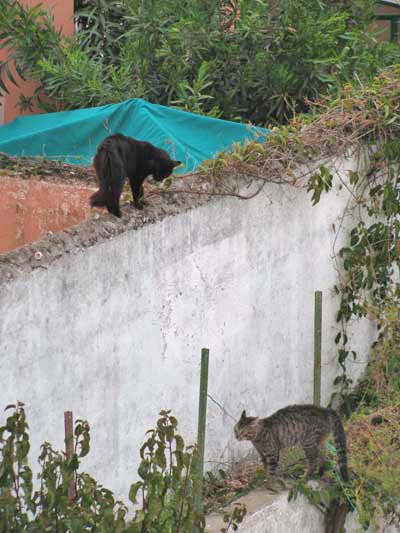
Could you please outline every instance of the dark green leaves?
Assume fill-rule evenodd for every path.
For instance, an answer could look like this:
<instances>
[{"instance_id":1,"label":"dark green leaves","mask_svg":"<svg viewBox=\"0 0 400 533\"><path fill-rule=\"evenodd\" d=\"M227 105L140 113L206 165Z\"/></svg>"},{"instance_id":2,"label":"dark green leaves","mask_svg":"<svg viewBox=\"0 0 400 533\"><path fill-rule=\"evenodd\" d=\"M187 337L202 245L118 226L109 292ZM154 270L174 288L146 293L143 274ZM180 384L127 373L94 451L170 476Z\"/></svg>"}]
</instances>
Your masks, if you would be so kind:
<instances>
[{"instance_id":1,"label":"dark green leaves","mask_svg":"<svg viewBox=\"0 0 400 533\"><path fill-rule=\"evenodd\" d=\"M85 457L89 453L90 447L90 429L89 425L87 421L77 420L75 424L75 428L74 432L76 440L75 450L79 446L79 458Z\"/></svg>"},{"instance_id":2,"label":"dark green leaves","mask_svg":"<svg viewBox=\"0 0 400 533\"><path fill-rule=\"evenodd\" d=\"M32 472L28 465L29 437L23 404L19 402L15 405L9 405L5 410L13 410L0 430L0 531L48 531L57 529L57 531L124 531L126 508L121 502L115 501L112 492L102 487L87 474L78 472L79 464L78 454L74 453L69 463L62 452L55 451L49 443L42 444L39 460L40 470L39 474L40 490L35 490L32 479ZM75 448L80 450L80 458L89 451L89 427L87 422L78 420L75 427ZM68 488L71 482L76 483L77 492L76 501L72 505L68 495Z\"/></svg>"},{"instance_id":3,"label":"dark green leaves","mask_svg":"<svg viewBox=\"0 0 400 533\"><path fill-rule=\"evenodd\" d=\"M195 521L203 518L196 516L194 505L194 491L198 484L195 466L196 450L192 448L185 448L183 438L176 432L178 424L176 418L171 415L169 411L161 411L156 428L147 432L147 438L140 451L141 461L138 472L142 481L132 484L128 498L136 503L139 490L141 494L141 510L136 512L132 525L138 531L158 532L160 524L163 524L163 531L185 532L194 530Z\"/></svg>"},{"instance_id":4,"label":"dark green leaves","mask_svg":"<svg viewBox=\"0 0 400 533\"><path fill-rule=\"evenodd\" d=\"M137 502L137 493L139 489L143 486L143 483L140 481L137 482L131 485L129 493L129 499L132 503L136 504Z\"/></svg>"},{"instance_id":5,"label":"dark green leaves","mask_svg":"<svg viewBox=\"0 0 400 533\"><path fill-rule=\"evenodd\" d=\"M321 165L318 172L311 175L309 179L307 188L307 192L312 192L312 206L316 205L320 200L322 192L328 192L332 188L332 184L333 176L329 169L325 166Z\"/></svg>"},{"instance_id":6,"label":"dark green leaves","mask_svg":"<svg viewBox=\"0 0 400 533\"><path fill-rule=\"evenodd\" d=\"M28 465L29 440L28 429L23 404L19 402L6 408L10 413L0 431L0 530L15 531L29 530L36 531L54 530L68 532L78 531L121 532L126 530L136 533L145 531L149 533L194 531L195 524L204 524L204 517L196 514L194 503L194 495L198 485L196 465L197 448L185 447L183 439L177 432L178 422L168 411L162 411L156 427L147 432L147 438L140 451L141 461L138 471L141 480L132 484L129 493L129 500L136 505L140 493L142 509L137 510L128 527L126 519L127 508L120 502L115 500L112 492L98 484L89 474L79 472L80 459L89 453L90 443L90 425L84 420L76 420L74 431L74 452L68 461L64 453L56 450L47 441L42 445L39 460L39 491L33 486L32 473ZM71 502L70 492L71 484L76 488L76 498ZM240 512L236 511L234 517L238 520Z\"/></svg>"},{"instance_id":7,"label":"dark green leaves","mask_svg":"<svg viewBox=\"0 0 400 533\"><path fill-rule=\"evenodd\" d=\"M334 92L342 82L374 77L381 65L397 62L400 55L398 47L376 42L369 30L374 0L359 0L357 9L346 8L339 2L322 3L312 0L288 0L270 3L264 1L246 0L239 3L169 0L110 2L106 0L75 0L77 32L74 40L63 39L55 30L51 20L40 7L29 8L14 0L2 0L0 16L0 42L8 40L12 57L19 73L38 82L44 94L54 100L41 99L41 107L62 105L63 110L116 102L135 97L227 119L249 121L262 124L286 122L297 113L308 111L310 101L327 92ZM13 78L10 70L5 63L0 69L0 92L5 90L4 80ZM389 105L386 119L389 124L395 115Z\"/></svg>"}]
</instances>

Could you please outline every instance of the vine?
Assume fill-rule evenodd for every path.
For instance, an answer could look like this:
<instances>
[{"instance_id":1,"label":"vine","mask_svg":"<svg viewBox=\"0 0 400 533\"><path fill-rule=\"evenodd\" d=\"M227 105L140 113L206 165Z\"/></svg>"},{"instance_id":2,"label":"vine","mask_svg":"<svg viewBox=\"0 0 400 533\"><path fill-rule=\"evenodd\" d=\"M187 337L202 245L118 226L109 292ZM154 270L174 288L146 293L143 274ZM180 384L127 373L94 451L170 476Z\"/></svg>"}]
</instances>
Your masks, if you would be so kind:
<instances>
[{"instance_id":1,"label":"vine","mask_svg":"<svg viewBox=\"0 0 400 533\"><path fill-rule=\"evenodd\" d=\"M366 317L375 321L379 332L381 322L386 316L388 306L398 305L400 293L399 275L400 263L400 166L400 142L398 138L400 129L400 84L393 73L399 70L394 68L392 76L386 74L379 77L370 88L361 90L348 87L342 105L343 111L362 110L369 124L369 130L362 137L363 144L362 149L366 166L362 171L349 171L345 185L350 192L352 200L348 214L355 223L349 233L348 243L338 251L336 257L339 273L339 282L333 287L340 300L337 319L340 329L335 338L338 349L338 361L343 373L335 379L335 385L339 385L344 402L343 407L348 415L351 411L348 394L352 383L346 371L346 363L349 357L356 359L357 354L349 345L348 326L353 319ZM314 203L318 203L321 192L327 192L333 185L321 171L317 181L312 175L308 183L308 190L313 191Z\"/></svg>"},{"instance_id":2,"label":"vine","mask_svg":"<svg viewBox=\"0 0 400 533\"><path fill-rule=\"evenodd\" d=\"M313 205L337 186L349 192L348 204L336 234L334 248L336 248L339 234L348 231L345 245L333 252L339 280L334 287L339 303L336 317L338 329L333 342L337 345L337 359L341 372L334 380L337 390L332 399L339 400L341 411L349 417L347 424L351 479L346 485L328 471L324 484L315 489L301 482L297 483L291 493L292 498L301 492L326 513L326 531L334 531L349 510L356 510L363 527L377 527L382 516L399 524L400 453L396 433L400 420L400 208L400 65L396 65L377 76L368 86L346 85L335 99L316 102L309 115L296 117L289 126L274 129L265 143L252 142L243 147L236 147L232 154L223 154L204 169L216 180L233 176L252 178L262 183L284 184L308 189ZM357 359L358 355L351 345L350 324L360 318L369 319L376 326L377 336L373 343L365 378L354 388L347 369L349 358ZM358 155L358 168L344 174L338 163L344 158Z\"/></svg>"},{"instance_id":3,"label":"vine","mask_svg":"<svg viewBox=\"0 0 400 533\"><path fill-rule=\"evenodd\" d=\"M313 206L335 186L334 175L338 175L339 185L349 191L349 204L338 232L352 223L347 244L334 253L338 272L338 283L333 287L339 299L337 315L338 331L334 340L341 373L335 380L345 413L349 415L356 405L371 409L394 409L389 414L384 411L383 419L399 421L400 389L398 355L400 348L399 332L400 321L398 312L400 293L400 65L396 65L377 76L368 86L346 85L335 99L316 102L308 115L298 116L286 127L274 128L265 142L250 142L244 146L236 146L231 154L220 154L216 159L203 165L198 175L180 192L181 180L175 180L163 194L223 194L235 195L234 187L226 188L232 178L245 178L256 181L256 193L267 183L284 184L308 189ZM394 487L385 479L390 472L362 472L360 464L352 482L352 501L362 510L365 524L378 509L385 511L394 507L390 494ZM358 356L352 348L349 327L352 320L367 317L375 322L378 334L366 379L354 391L347 370L347 361ZM345 176L339 170L338 162L344 157L362 154L358 170L349 171ZM379 446L383 449L390 447L395 436L391 436L374 450L380 456ZM384 405L379 398L383 390L385 394Z\"/></svg>"},{"instance_id":4,"label":"vine","mask_svg":"<svg viewBox=\"0 0 400 533\"><path fill-rule=\"evenodd\" d=\"M339 331L335 338L338 360L343 373L334 380L343 395L350 390L351 381L346 371L346 363L349 357L357 358L356 352L350 348L348 326L353 319L367 317L375 320L384 317L387 302L398 303L400 294L398 278L400 266L400 178L399 174L400 154L400 65L396 65L381 73L367 86L346 85L336 98L314 103L310 113L296 117L288 126L273 129L266 142L250 142L243 146L236 145L232 154L222 153L214 160L205 164L201 170L217 188L227 177L246 177L262 183L283 184L306 188L314 205L335 186L334 175L338 175L339 187L348 189L350 200L344 217L353 223L347 245L334 253L340 281L333 287L339 298L337 317ZM344 157L359 156L358 170L350 170L345 177L338 164ZM336 241L345 224L343 220L337 231ZM170 192L179 192L177 187Z\"/></svg>"}]
</instances>

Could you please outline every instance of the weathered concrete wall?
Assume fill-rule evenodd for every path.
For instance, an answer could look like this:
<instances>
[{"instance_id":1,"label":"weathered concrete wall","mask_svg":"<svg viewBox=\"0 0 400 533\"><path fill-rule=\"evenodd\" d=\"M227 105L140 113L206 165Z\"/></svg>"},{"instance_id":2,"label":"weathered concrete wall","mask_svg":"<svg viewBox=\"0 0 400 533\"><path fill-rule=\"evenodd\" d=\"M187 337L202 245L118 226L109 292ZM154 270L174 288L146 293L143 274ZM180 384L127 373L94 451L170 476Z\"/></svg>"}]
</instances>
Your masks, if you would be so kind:
<instances>
[{"instance_id":1,"label":"weathered concrete wall","mask_svg":"<svg viewBox=\"0 0 400 533\"><path fill-rule=\"evenodd\" d=\"M294 501L288 502L288 492L285 491L275 497L270 501L264 505L262 505L253 512L246 516L239 528L240 533L282 533L286 532L305 533L325 533L326 529L325 516L317 507L311 504L304 495L299 495ZM344 533L360 533L365 532L360 523L356 513L349 513L346 517L344 528ZM400 530L395 523L389 524L385 519L380 519L377 527L371 525L365 533L399 533Z\"/></svg>"},{"instance_id":2,"label":"weathered concrete wall","mask_svg":"<svg viewBox=\"0 0 400 533\"><path fill-rule=\"evenodd\" d=\"M313 321L314 290L324 290L323 345L323 403L328 401L334 376L338 373L333 344L336 305L331 288L338 279L331 251L348 198L344 190L330 193L313 209L305 191L268 185L256 198L246 202L235 198L199 199L195 208L184 200L179 206L165 205L156 212L150 207L119 220L107 216L0 257L0 351L2 359L0 406L19 399L26 403L33 441L33 455L37 456L39 443L48 440L61 448L63 444L63 410L73 410L75 417L89 419L92 429L92 450L85 465L97 479L126 499L129 485L135 478L140 446L146 430L154 425L160 408L171 408L179 420L181 432L189 444L196 436L200 350L204 345L210 348L209 393L236 417L244 407L251 414L267 415L290 403L312 401ZM226 460L246 452L247 445L233 441L232 420L210 401L207 428L207 461ZM371 332L367 323L358 325L357 345L362 359L353 368L355 377L362 371ZM35 259L34 250L42 250L42 260ZM343 167L352 168L349 160Z\"/></svg>"},{"instance_id":3,"label":"weathered concrete wall","mask_svg":"<svg viewBox=\"0 0 400 533\"><path fill-rule=\"evenodd\" d=\"M309 503L305 496L299 495L295 501L288 502L288 493L284 492L279 495L269 504L262 507L246 518L243 523L239 528L240 533L281 533L285 532L308 533L325 533L325 525L324 514L314 506Z\"/></svg>"}]
</instances>

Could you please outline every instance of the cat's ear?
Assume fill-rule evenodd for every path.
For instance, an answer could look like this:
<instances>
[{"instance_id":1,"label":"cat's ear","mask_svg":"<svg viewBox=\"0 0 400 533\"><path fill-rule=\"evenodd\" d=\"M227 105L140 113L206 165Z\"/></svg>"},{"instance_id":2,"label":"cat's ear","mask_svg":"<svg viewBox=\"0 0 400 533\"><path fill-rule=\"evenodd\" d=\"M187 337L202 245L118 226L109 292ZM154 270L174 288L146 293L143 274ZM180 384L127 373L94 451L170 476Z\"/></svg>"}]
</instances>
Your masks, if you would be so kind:
<instances>
[{"instance_id":1,"label":"cat's ear","mask_svg":"<svg viewBox=\"0 0 400 533\"><path fill-rule=\"evenodd\" d=\"M246 416L246 412L244 409L243 411L240 418L242 419L246 419L248 417Z\"/></svg>"},{"instance_id":2,"label":"cat's ear","mask_svg":"<svg viewBox=\"0 0 400 533\"><path fill-rule=\"evenodd\" d=\"M182 165L183 163L180 161L176 160L172 160L173 166L174 168Z\"/></svg>"}]
</instances>

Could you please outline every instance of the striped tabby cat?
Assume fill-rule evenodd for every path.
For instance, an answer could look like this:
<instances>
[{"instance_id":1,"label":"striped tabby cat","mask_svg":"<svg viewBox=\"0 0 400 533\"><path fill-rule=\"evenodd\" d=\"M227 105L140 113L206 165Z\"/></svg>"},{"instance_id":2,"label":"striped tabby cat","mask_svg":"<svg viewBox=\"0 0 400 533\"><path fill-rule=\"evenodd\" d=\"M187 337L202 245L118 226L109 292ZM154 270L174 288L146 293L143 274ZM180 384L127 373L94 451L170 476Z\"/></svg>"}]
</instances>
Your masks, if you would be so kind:
<instances>
[{"instance_id":1,"label":"striped tabby cat","mask_svg":"<svg viewBox=\"0 0 400 533\"><path fill-rule=\"evenodd\" d=\"M333 433L337 451L341 475L344 481L348 480L346 445L346 438L342 423L338 414L331 409L319 407L312 405L292 405L279 410L269 417L261 419L257 417L247 417L244 410L241 417L234 427L235 436L239 440L250 440L260 455L265 469L269 469L270 474L274 474L278 466L280 450L287 447L296 446L301 446L304 450L308 465L308 472L311 476L319 465L320 476L323 472L325 459L324 454L324 444L329 434Z\"/></svg>"}]
</instances>

